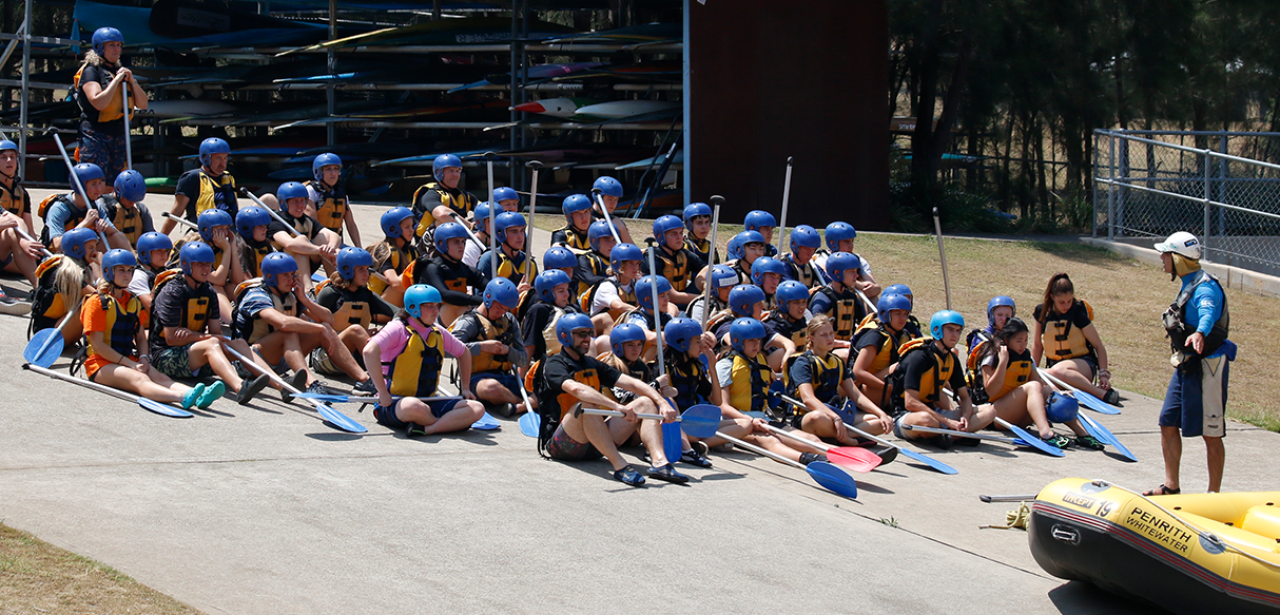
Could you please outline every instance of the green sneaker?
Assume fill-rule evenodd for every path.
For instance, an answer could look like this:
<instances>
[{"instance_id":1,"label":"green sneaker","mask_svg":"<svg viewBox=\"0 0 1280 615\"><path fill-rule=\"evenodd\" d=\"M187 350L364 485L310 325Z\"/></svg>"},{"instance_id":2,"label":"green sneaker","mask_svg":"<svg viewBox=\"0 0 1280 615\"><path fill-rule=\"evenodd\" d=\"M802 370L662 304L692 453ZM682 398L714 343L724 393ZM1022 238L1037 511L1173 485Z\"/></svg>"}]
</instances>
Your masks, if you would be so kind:
<instances>
[{"instance_id":1,"label":"green sneaker","mask_svg":"<svg viewBox=\"0 0 1280 615\"><path fill-rule=\"evenodd\" d=\"M1083 448L1086 448L1092 450L1104 450L1106 445L1091 435L1082 435L1075 438L1075 444Z\"/></svg>"},{"instance_id":2,"label":"green sneaker","mask_svg":"<svg viewBox=\"0 0 1280 615\"><path fill-rule=\"evenodd\" d=\"M1070 447L1072 443L1070 439L1062 435L1056 433L1051 437L1047 438L1041 437L1044 442L1049 445L1059 449L1065 449Z\"/></svg>"}]
</instances>

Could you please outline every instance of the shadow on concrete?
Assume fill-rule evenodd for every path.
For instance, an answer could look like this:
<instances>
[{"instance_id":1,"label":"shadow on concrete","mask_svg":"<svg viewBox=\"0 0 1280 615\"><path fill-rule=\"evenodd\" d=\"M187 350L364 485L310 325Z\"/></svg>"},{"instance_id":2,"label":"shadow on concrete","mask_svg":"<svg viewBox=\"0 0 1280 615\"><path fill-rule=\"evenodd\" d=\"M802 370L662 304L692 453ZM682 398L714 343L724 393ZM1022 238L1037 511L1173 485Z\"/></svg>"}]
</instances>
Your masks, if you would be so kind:
<instances>
[{"instance_id":1,"label":"shadow on concrete","mask_svg":"<svg viewBox=\"0 0 1280 615\"><path fill-rule=\"evenodd\" d=\"M346 442L358 440L368 434L356 434L338 431L332 432L318 432L305 434L306 437L316 440L328 442ZM332 425L326 421L323 422L327 426Z\"/></svg>"},{"instance_id":2,"label":"shadow on concrete","mask_svg":"<svg viewBox=\"0 0 1280 615\"><path fill-rule=\"evenodd\" d=\"M1138 601L1104 591L1090 584L1077 581L1071 581L1063 584L1047 593L1049 598L1057 609L1065 615L1152 615L1168 613L1169 612L1150 603Z\"/></svg>"}]
</instances>

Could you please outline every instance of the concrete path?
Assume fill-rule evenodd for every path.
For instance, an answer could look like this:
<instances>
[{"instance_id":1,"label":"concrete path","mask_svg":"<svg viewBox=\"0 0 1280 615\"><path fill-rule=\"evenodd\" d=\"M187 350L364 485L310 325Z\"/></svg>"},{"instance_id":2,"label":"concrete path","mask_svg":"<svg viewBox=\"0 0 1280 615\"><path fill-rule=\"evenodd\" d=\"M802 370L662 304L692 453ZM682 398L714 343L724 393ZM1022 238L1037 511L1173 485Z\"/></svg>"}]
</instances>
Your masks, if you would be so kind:
<instances>
[{"instance_id":1,"label":"concrete path","mask_svg":"<svg viewBox=\"0 0 1280 615\"><path fill-rule=\"evenodd\" d=\"M206 612L243 614L463 612L576 613L728 612L741 613L1144 613L1150 610L1076 583L1066 584L1043 573L1030 556L1023 530L978 529L979 524L1001 524L1012 504L981 504L978 494L1027 494L1064 475L1103 478L1131 488L1151 488L1162 480L1154 399L1127 397L1123 416L1100 417L1143 461L1129 464L1111 454L1072 450L1061 460L999 444L928 452L961 470L947 477L903 459L860 478L857 502L824 491L798 470L738 453L714 455L714 469L682 468L697 479L687 487L657 483L637 490L608 479L606 463L566 464L542 460L512 421L496 432L407 440L346 405L339 407L371 428L363 437L333 431L301 404L285 405L271 392L244 408L224 399L193 419L166 419L119 400L20 370L26 319L0 316L0 352L11 358L0 376L0 520L66 549L93 558ZM1275 489L1277 434L1234 423L1228 440L1227 490ZM1187 442L1185 490L1204 489L1203 445ZM367 238L378 237L375 208L357 208ZM7 278L9 290L26 286Z\"/></svg>"}]
</instances>

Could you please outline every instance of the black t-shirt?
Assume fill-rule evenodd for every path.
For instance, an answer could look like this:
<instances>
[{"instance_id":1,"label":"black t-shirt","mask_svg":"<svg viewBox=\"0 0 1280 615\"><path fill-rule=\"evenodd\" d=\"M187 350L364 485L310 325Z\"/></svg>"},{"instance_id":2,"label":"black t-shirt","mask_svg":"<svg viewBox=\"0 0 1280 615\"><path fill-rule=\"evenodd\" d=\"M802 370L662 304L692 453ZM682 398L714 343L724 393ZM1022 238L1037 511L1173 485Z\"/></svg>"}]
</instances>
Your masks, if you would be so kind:
<instances>
[{"instance_id":1,"label":"black t-shirt","mask_svg":"<svg viewBox=\"0 0 1280 615\"><path fill-rule=\"evenodd\" d=\"M94 107L83 90L84 85L91 82L97 82L103 90L107 89L117 72L104 64L100 66L86 65L82 71L76 98L81 114L81 128L113 136L124 136L124 124L123 117L109 122L98 122L101 112ZM122 83L121 88L129 86Z\"/></svg>"},{"instance_id":2,"label":"black t-shirt","mask_svg":"<svg viewBox=\"0 0 1280 615\"><path fill-rule=\"evenodd\" d=\"M414 284L430 284L441 293L443 303L456 306L473 306L482 304L480 293L486 284L483 275L473 267L459 261L453 261L442 256L438 256L424 263L420 261L414 268ZM477 294L473 295L466 291L468 287L477 289Z\"/></svg>"},{"instance_id":3,"label":"black t-shirt","mask_svg":"<svg viewBox=\"0 0 1280 615\"><path fill-rule=\"evenodd\" d=\"M1091 323L1087 309L1082 302L1076 301L1065 315L1059 315L1051 308L1048 318L1052 320L1069 320L1072 326L1082 329ZM1037 321L1041 321L1045 308L1044 303L1036 306L1033 312L1033 318Z\"/></svg>"},{"instance_id":4,"label":"black t-shirt","mask_svg":"<svg viewBox=\"0 0 1280 615\"><path fill-rule=\"evenodd\" d=\"M277 212L285 221L289 222L292 228L309 240L313 240L320 234L322 227L318 220L305 214L298 217L291 216L288 212ZM274 219L268 225L268 238L274 239L275 235L282 232L290 236L294 235L290 231L290 227Z\"/></svg>"},{"instance_id":5,"label":"black t-shirt","mask_svg":"<svg viewBox=\"0 0 1280 615\"><path fill-rule=\"evenodd\" d=\"M583 372L592 372L601 391L614 386L622 375L619 370L591 356L583 356L577 359L572 358L569 351L562 351L546 359L542 369L543 386L537 391L540 407L550 408L560 406L555 398L564 394L563 384L568 381L573 381L578 374L583 373L579 381L590 380L591 374ZM561 407L561 411L567 410L567 407Z\"/></svg>"},{"instance_id":6,"label":"black t-shirt","mask_svg":"<svg viewBox=\"0 0 1280 615\"><path fill-rule=\"evenodd\" d=\"M900 363L898 369L903 372L904 390L915 390L919 392L925 374L932 371L945 357L939 354L935 343L930 342L930 347L925 352L909 352ZM957 392L963 387L967 386L959 360L952 356L951 360L955 363L949 378L946 383L952 391ZM926 404L935 405L940 398L942 383L935 383L935 389L930 395L921 398Z\"/></svg>"},{"instance_id":7,"label":"black t-shirt","mask_svg":"<svg viewBox=\"0 0 1280 615\"><path fill-rule=\"evenodd\" d=\"M543 333L552 320L555 308L552 304L539 300L530 307L521 323L522 341L525 349L529 351L531 360L540 360L547 355L546 340ZM571 300L563 309L566 313L580 313L581 311Z\"/></svg>"},{"instance_id":8,"label":"black t-shirt","mask_svg":"<svg viewBox=\"0 0 1280 615\"><path fill-rule=\"evenodd\" d=\"M207 328L207 321L220 319L219 305L216 293L207 282L191 288L184 279L176 279L164 284L154 298L151 310L152 330L149 339L150 353L154 356L164 349L169 347L163 335L163 328L168 327L181 327L192 328L194 324L188 314L190 308L197 304L207 309L207 316L203 321L204 325L191 329L202 334Z\"/></svg>"},{"instance_id":9,"label":"black t-shirt","mask_svg":"<svg viewBox=\"0 0 1280 615\"><path fill-rule=\"evenodd\" d=\"M871 328L858 332L855 336L853 346L855 351L850 354L851 358L856 356L861 350L867 347L873 347L877 353L882 349L884 342L888 340L887 336L884 332L877 328Z\"/></svg>"},{"instance_id":10,"label":"black t-shirt","mask_svg":"<svg viewBox=\"0 0 1280 615\"><path fill-rule=\"evenodd\" d=\"M198 215L197 209L201 190L201 175L206 175L202 169L198 167L185 172L180 176L175 189L175 196L180 195L188 198L185 215L186 219L196 223ZM234 219L238 212L238 202L235 196L234 179L227 172L217 178L211 178L214 184L213 203L214 208L228 212ZM229 179L231 183L225 186L221 185L224 179Z\"/></svg>"},{"instance_id":11,"label":"black t-shirt","mask_svg":"<svg viewBox=\"0 0 1280 615\"><path fill-rule=\"evenodd\" d=\"M835 383L835 390L826 390L823 383L816 381L814 365L815 357L808 351L796 358L791 364L788 370L788 376L793 386L797 387L801 384L807 383L813 386L815 394L821 402L828 403L840 395L839 385L845 381L853 378L851 362L842 361L837 357L832 357L841 364L842 368L839 379Z\"/></svg>"},{"instance_id":12,"label":"black t-shirt","mask_svg":"<svg viewBox=\"0 0 1280 615\"><path fill-rule=\"evenodd\" d=\"M366 287L359 288L353 291L345 288L337 288L333 283L325 285L317 295L316 302L336 315L340 312L342 305L346 303L363 303L368 305L371 316L384 316L388 318L394 317L396 309ZM334 322L340 333L349 323Z\"/></svg>"}]
</instances>

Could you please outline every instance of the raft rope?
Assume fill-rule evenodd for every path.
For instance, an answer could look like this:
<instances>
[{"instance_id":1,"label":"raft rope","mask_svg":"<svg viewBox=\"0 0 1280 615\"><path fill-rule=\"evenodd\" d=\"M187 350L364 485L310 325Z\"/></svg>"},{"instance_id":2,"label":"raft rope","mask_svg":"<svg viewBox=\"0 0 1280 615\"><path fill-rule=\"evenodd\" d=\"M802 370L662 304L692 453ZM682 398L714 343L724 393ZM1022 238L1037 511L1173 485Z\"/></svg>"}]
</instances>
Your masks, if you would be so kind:
<instances>
[{"instance_id":1,"label":"raft rope","mask_svg":"<svg viewBox=\"0 0 1280 615\"><path fill-rule=\"evenodd\" d=\"M1142 498L1148 503L1156 507L1163 512L1186 526L1201 538L1221 547L1225 550L1230 549L1238 554L1269 567L1274 568L1280 568L1280 562L1274 562L1257 556L1242 549L1241 547L1254 548L1260 548L1253 545L1234 541L1230 539L1225 539L1211 532L1200 528L1179 516L1158 503L1136 491L1101 479L1091 481L1094 485L1112 487Z\"/></svg>"}]
</instances>

